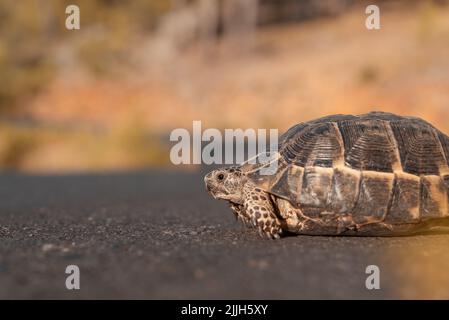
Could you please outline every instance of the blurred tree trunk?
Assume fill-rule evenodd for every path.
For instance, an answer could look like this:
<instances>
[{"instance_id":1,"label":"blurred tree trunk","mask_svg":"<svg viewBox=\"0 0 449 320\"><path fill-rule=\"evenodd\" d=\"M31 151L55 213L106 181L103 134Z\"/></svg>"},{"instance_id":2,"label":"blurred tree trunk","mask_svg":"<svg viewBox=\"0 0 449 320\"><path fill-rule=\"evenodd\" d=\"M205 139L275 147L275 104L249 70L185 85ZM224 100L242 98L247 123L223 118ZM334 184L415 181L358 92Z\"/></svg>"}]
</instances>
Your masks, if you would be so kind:
<instances>
[{"instance_id":1,"label":"blurred tree trunk","mask_svg":"<svg viewBox=\"0 0 449 320\"><path fill-rule=\"evenodd\" d=\"M254 37L257 25L258 9L258 0L197 0L196 4L198 12L198 33L200 41L206 52L209 52L217 42L218 38L224 38L233 44L233 50L238 49L244 51L250 49L254 42Z\"/></svg>"},{"instance_id":2,"label":"blurred tree trunk","mask_svg":"<svg viewBox=\"0 0 449 320\"><path fill-rule=\"evenodd\" d=\"M218 31L220 23L220 0L198 0L198 17L199 23L198 30L199 38L202 44L207 51L212 46L216 44L216 41L219 35Z\"/></svg>"},{"instance_id":3,"label":"blurred tree trunk","mask_svg":"<svg viewBox=\"0 0 449 320\"><path fill-rule=\"evenodd\" d=\"M258 9L259 4L258 0L225 0L223 3L223 30L224 36L228 38L235 43L237 49L245 51L252 48L254 42L256 27L257 27Z\"/></svg>"}]
</instances>

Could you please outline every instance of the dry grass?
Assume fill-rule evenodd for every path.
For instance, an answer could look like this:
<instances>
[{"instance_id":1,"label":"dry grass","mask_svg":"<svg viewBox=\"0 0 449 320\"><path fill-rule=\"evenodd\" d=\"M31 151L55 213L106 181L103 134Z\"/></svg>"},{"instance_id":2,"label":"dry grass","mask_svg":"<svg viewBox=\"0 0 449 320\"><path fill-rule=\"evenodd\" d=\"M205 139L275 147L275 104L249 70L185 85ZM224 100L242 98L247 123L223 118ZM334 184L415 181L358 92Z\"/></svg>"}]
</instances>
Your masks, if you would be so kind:
<instances>
[{"instance_id":1,"label":"dry grass","mask_svg":"<svg viewBox=\"0 0 449 320\"><path fill-rule=\"evenodd\" d=\"M136 122L132 122L124 122L121 126L102 131L94 131L90 129L80 128L49 127L45 128L13 125L1 123L0 128L2 135L0 142L0 166L5 169L18 169L24 171L56 172L71 171L132 169L153 166L165 166L168 162L168 148L155 137L148 134L149 133Z\"/></svg>"},{"instance_id":2,"label":"dry grass","mask_svg":"<svg viewBox=\"0 0 449 320\"><path fill-rule=\"evenodd\" d=\"M191 128L192 120L203 120L203 127L234 128L278 128L283 131L293 124L329 114L340 113L360 114L373 110L379 110L422 117L449 133L449 37L449 6L438 7L424 2L415 7L394 9L382 8L382 30L369 32L364 26L364 8L356 8L340 17L315 20L306 23L259 29L251 51L240 50L227 41L207 50L200 46L187 48L163 63L146 57L132 73L115 78L70 78L66 75L55 82L27 106L21 113L38 120L62 125L68 122L115 128L131 115L138 114L145 130L153 134L162 134L179 127ZM144 56L151 39L142 39L129 51L132 57ZM64 167L66 160L47 164L42 158L39 168ZM102 164L113 167L107 160L98 160ZM27 169L33 167L30 161L25 161ZM60 148L60 155L70 152ZM107 157L121 157L116 153Z\"/></svg>"}]
</instances>

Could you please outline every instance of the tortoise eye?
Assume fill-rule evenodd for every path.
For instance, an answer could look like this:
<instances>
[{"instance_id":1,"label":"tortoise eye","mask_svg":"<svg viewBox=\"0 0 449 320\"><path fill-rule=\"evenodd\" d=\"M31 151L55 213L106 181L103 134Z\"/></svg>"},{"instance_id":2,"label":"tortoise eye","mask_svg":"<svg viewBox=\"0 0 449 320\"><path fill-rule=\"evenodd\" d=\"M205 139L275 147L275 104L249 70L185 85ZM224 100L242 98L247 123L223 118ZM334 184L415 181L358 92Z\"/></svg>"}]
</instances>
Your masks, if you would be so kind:
<instances>
[{"instance_id":1,"label":"tortoise eye","mask_svg":"<svg viewBox=\"0 0 449 320\"><path fill-rule=\"evenodd\" d=\"M217 175L217 179L220 181L222 181L224 178L224 174L221 173Z\"/></svg>"}]
</instances>

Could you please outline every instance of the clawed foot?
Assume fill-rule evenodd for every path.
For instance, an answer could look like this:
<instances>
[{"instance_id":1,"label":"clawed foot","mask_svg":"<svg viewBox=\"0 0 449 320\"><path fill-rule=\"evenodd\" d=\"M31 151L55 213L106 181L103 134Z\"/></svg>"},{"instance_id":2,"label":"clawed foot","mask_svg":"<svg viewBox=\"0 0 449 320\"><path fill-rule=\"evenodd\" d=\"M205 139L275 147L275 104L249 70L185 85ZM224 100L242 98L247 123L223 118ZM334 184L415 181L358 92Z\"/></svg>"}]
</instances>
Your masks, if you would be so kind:
<instances>
[{"instance_id":1,"label":"clawed foot","mask_svg":"<svg viewBox=\"0 0 449 320\"><path fill-rule=\"evenodd\" d=\"M240 222L246 227L250 228L251 227L257 228L260 236L264 238L273 239L279 239L282 234L282 229L279 223L275 220L269 219L271 220L260 219L256 220L254 219L250 220L250 218L245 216L241 214L237 214L236 219Z\"/></svg>"},{"instance_id":2,"label":"clawed foot","mask_svg":"<svg viewBox=\"0 0 449 320\"><path fill-rule=\"evenodd\" d=\"M238 214L235 214L236 219L240 222L246 227L253 227L258 229L258 232L261 237L271 239L279 239L282 234L282 229L280 224L276 218L272 218L268 217L268 218L261 217L257 219L256 218L252 218L245 216L242 212Z\"/></svg>"},{"instance_id":3,"label":"clawed foot","mask_svg":"<svg viewBox=\"0 0 449 320\"><path fill-rule=\"evenodd\" d=\"M264 238L265 237L269 239L280 239L280 236L281 238L283 232L282 229L276 227L272 227L268 229L270 230L263 229L259 227L258 229L259 233L260 236Z\"/></svg>"},{"instance_id":4,"label":"clawed foot","mask_svg":"<svg viewBox=\"0 0 449 320\"><path fill-rule=\"evenodd\" d=\"M281 225L277 218L269 215L267 213L266 217L265 215L261 215L260 217L256 217L252 219L252 222L253 226L257 228L260 236L264 238L273 239L279 239L281 236L283 231L282 230Z\"/></svg>"}]
</instances>

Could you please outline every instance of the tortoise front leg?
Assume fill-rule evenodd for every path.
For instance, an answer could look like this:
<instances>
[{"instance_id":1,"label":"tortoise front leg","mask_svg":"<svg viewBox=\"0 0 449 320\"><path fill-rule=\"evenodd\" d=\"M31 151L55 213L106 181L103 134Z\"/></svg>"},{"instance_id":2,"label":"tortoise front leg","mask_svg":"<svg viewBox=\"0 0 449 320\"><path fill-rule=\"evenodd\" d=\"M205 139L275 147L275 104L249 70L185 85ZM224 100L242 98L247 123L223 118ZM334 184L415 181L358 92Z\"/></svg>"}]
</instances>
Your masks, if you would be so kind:
<instances>
[{"instance_id":1,"label":"tortoise front leg","mask_svg":"<svg viewBox=\"0 0 449 320\"><path fill-rule=\"evenodd\" d=\"M282 233L281 224L275 213L275 210L271 201L269 194L251 184L247 184L244 188L243 193L243 203L246 216L249 216L251 222L254 227L258 228L259 234L262 236L266 236L270 238L279 238Z\"/></svg>"}]
</instances>

